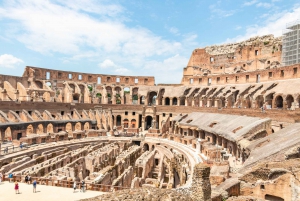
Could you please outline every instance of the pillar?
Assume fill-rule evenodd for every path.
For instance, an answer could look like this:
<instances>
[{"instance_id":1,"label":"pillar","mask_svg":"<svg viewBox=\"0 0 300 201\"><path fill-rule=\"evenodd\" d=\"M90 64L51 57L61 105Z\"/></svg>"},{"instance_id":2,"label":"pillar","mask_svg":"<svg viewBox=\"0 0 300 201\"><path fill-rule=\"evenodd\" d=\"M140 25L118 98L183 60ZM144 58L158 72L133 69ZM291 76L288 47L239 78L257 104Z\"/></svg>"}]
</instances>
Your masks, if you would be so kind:
<instances>
[{"instance_id":1,"label":"pillar","mask_svg":"<svg viewBox=\"0 0 300 201\"><path fill-rule=\"evenodd\" d=\"M201 100L203 99L199 100L199 107L203 107L203 100Z\"/></svg>"},{"instance_id":2,"label":"pillar","mask_svg":"<svg viewBox=\"0 0 300 201\"><path fill-rule=\"evenodd\" d=\"M211 201L211 186L209 178L210 172L210 167L202 163L200 163L195 165L193 174L192 179L192 185L190 189L191 191L191 197L193 201Z\"/></svg>"}]
</instances>

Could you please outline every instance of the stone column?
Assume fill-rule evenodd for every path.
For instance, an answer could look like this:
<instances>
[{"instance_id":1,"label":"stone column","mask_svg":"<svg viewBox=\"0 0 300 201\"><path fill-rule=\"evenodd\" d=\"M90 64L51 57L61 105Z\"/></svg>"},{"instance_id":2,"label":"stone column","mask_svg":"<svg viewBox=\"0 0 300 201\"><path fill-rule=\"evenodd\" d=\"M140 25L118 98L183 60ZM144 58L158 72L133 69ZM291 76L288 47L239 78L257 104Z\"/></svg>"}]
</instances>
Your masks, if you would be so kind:
<instances>
[{"instance_id":1,"label":"stone column","mask_svg":"<svg viewBox=\"0 0 300 201\"><path fill-rule=\"evenodd\" d=\"M201 100L203 99L199 100L199 107L203 107L203 100Z\"/></svg>"},{"instance_id":2,"label":"stone column","mask_svg":"<svg viewBox=\"0 0 300 201\"><path fill-rule=\"evenodd\" d=\"M201 163L195 165L192 180L192 185L190 189L191 191L191 197L193 201L211 201L211 186L209 178L210 172L210 167Z\"/></svg>"}]
</instances>

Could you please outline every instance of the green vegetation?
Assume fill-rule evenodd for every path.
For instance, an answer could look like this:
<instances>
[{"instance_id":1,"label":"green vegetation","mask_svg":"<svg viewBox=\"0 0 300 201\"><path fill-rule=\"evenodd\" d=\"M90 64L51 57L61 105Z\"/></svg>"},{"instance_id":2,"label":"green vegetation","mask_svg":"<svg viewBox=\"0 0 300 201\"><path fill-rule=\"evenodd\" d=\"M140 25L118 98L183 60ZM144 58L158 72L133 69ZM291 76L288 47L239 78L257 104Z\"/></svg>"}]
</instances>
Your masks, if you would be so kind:
<instances>
[{"instance_id":1,"label":"green vegetation","mask_svg":"<svg viewBox=\"0 0 300 201\"><path fill-rule=\"evenodd\" d=\"M90 85L86 86L88 87L90 92L94 91L93 90L93 87Z\"/></svg>"},{"instance_id":2,"label":"green vegetation","mask_svg":"<svg viewBox=\"0 0 300 201\"><path fill-rule=\"evenodd\" d=\"M264 44L264 45L268 45L269 43L269 41L265 41Z\"/></svg>"},{"instance_id":3,"label":"green vegetation","mask_svg":"<svg viewBox=\"0 0 300 201\"><path fill-rule=\"evenodd\" d=\"M135 94L133 95L132 96L133 101L134 100L138 100L138 96L139 95Z\"/></svg>"},{"instance_id":4,"label":"green vegetation","mask_svg":"<svg viewBox=\"0 0 300 201\"><path fill-rule=\"evenodd\" d=\"M97 97L99 98L103 96L102 95L101 93L97 93L96 96Z\"/></svg>"}]
</instances>

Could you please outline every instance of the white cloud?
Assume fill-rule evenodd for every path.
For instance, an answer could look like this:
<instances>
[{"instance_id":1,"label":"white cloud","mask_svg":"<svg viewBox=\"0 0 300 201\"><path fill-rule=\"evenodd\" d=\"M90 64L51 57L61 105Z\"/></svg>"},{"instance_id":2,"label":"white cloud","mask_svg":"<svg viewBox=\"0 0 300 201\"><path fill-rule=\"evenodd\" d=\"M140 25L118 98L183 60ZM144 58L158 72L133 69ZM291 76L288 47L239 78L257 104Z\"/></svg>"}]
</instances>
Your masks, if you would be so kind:
<instances>
[{"instance_id":1,"label":"white cloud","mask_svg":"<svg viewBox=\"0 0 300 201\"><path fill-rule=\"evenodd\" d=\"M258 7L259 7L268 8L266 9L273 7L273 4L269 3L265 3L261 2L255 5Z\"/></svg>"},{"instance_id":2,"label":"white cloud","mask_svg":"<svg viewBox=\"0 0 300 201\"><path fill-rule=\"evenodd\" d=\"M171 27L169 30L171 33L176 35L179 34L179 30L175 27Z\"/></svg>"},{"instance_id":3,"label":"white cloud","mask_svg":"<svg viewBox=\"0 0 300 201\"><path fill-rule=\"evenodd\" d=\"M221 6L221 1L217 1L217 3L215 4L210 5L209 8L212 14L211 18L216 17L214 16L221 18L227 17L231 16L236 13L236 10L225 10L220 8Z\"/></svg>"},{"instance_id":4,"label":"white cloud","mask_svg":"<svg viewBox=\"0 0 300 201\"><path fill-rule=\"evenodd\" d=\"M130 72L127 68L118 68L114 70L115 73L120 74L122 75L127 74Z\"/></svg>"},{"instance_id":5,"label":"white cloud","mask_svg":"<svg viewBox=\"0 0 300 201\"><path fill-rule=\"evenodd\" d=\"M245 6L250 6L258 2L258 0L251 0L253 1L248 1L243 4Z\"/></svg>"},{"instance_id":6,"label":"white cloud","mask_svg":"<svg viewBox=\"0 0 300 201\"><path fill-rule=\"evenodd\" d=\"M239 30L242 29L242 26L237 26L236 25L235 30Z\"/></svg>"},{"instance_id":7,"label":"white cloud","mask_svg":"<svg viewBox=\"0 0 300 201\"><path fill-rule=\"evenodd\" d=\"M177 41L171 41L156 35L147 29L139 26L130 27L123 23L126 13L123 7L108 1L104 1L88 0L83 3L79 0L72 0L60 1L56 0L48 1L29 0L25 1L19 0L4 0L0 7L0 20L3 20L3 24L7 24L6 19L8 19L10 24L5 27L6 38L13 40L17 40L30 49L43 54L54 55L61 58L62 63L68 63L86 60L98 63L99 67L108 69L111 72L127 73L131 72L137 75L142 74L140 69L154 62L161 63L166 59L181 52L181 55L188 54L196 45L197 34L181 34L181 40ZM169 31L179 34L178 29L174 27ZM185 66L189 58L186 57L184 62ZM182 67L182 63L173 64ZM135 67L135 71L127 70ZM152 75L150 70L147 75ZM181 79L176 79L178 84Z\"/></svg>"},{"instance_id":8,"label":"white cloud","mask_svg":"<svg viewBox=\"0 0 300 201\"><path fill-rule=\"evenodd\" d=\"M160 81L160 83L179 83L182 77L182 72L188 61L188 58L177 54L165 59L162 61L148 61L144 66L143 70L145 73L145 75L151 75L155 76L155 79ZM176 81L178 82L173 82Z\"/></svg>"},{"instance_id":9,"label":"white cloud","mask_svg":"<svg viewBox=\"0 0 300 201\"><path fill-rule=\"evenodd\" d=\"M21 63L23 63L23 61L21 59L17 58L12 55L8 54L2 54L4 55L0 55L0 67L9 68L13 68L17 65Z\"/></svg>"},{"instance_id":10,"label":"white cloud","mask_svg":"<svg viewBox=\"0 0 300 201\"><path fill-rule=\"evenodd\" d=\"M109 68L116 67L115 63L109 59L104 60L101 64L100 62L99 66L102 68Z\"/></svg>"},{"instance_id":11,"label":"white cloud","mask_svg":"<svg viewBox=\"0 0 300 201\"><path fill-rule=\"evenodd\" d=\"M277 37L282 35L282 31L286 28L286 24L294 21L298 19L300 19L300 5L299 5L295 7L290 11L284 11L281 13L274 14L267 17L265 21L259 25L255 24L246 28L246 33L243 35L238 36L234 38L228 39L227 38L226 42L235 42L245 40L255 36L260 36L270 34L272 34Z\"/></svg>"}]
</instances>

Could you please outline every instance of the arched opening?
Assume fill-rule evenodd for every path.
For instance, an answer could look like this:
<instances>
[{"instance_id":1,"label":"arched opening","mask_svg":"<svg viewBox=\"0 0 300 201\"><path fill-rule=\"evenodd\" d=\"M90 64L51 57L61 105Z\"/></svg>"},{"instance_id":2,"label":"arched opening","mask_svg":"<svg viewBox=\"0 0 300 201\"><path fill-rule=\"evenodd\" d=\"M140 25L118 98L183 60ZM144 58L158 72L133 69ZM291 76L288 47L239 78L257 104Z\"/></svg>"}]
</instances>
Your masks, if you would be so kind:
<instances>
[{"instance_id":1,"label":"arched opening","mask_svg":"<svg viewBox=\"0 0 300 201\"><path fill-rule=\"evenodd\" d=\"M147 97L149 97L148 100L148 105L156 105L157 92L151 91L153 92L150 92L149 96Z\"/></svg>"},{"instance_id":2,"label":"arched opening","mask_svg":"<svg viewBox=\"0 0 300 201\"><path fill-rule=\"evenodd\" d=\"M43 83L39 81L35 81L35 83L37 87L37 88L42 89L43 89Z\"/></svg>"},{"instance_id":3,"label":"arched opening","mask_svg":"<svg viewBox=\"0 0 300 201\"><path fill-rule=\"evenodd\" d=\"M117 115L116 124L116 126L121 126L121 115Z\"/></svg>"},{"instance_id":4,"label":"arched opening","mask_svg":"<svg viewBox=\"0 0 300 201\"><path fill-rule=\"evenodd\" d=\"M138 104L138 99L139 101L138 94L138 88L133 88L132 91L132 104Z\"/></svg>"},{"instance_id":5,"label":"arched opening","mask_svg":"<svg viewBox=\"0 0 300 201\"><path fill-rule=\"evenodd\" d=\"M47 83L46 81L46 85L50 88L52 88L52 83L48 81Z\"/></svg>"},{"instance_id":6,"label":"arched opening","mask_svg":"<svg viewBox=\"0 0 300 201\"><path fill-rule=\"evenodd\" d=\"M77 94L73 94L73 101L74 103L78 103L79 101L79 99L80 95L76 93Z\"/></svg>"},{"instance_id":7,"label":"arched opening","mask_svg":"<svg viewBox=\"0 0 300 201\"><path fill-rule=\"evenodd\" d=\"M180 105L183 105L184 107L185 103L186 98L184 97L180 97Z\"/></svg>"},{"instance_id":8,"label":"arched opening","mask_svg":"<svg viewBox=\"0 0 300 201\"><path fill-rule=\"evenodd\" d=\"M145 130L148 130L152 125L152 118L153 120L152 116L146 116L145 122L146 122L145 128L146 126Z\"/></svg>"},{"instance_id":9,"label":"arched opening","mask_svg":"<svg viewBox=\"0 0 300 201\"><path fill-rule=\"evenodd\" d=\"M276 106L278 108L283 108L283 100L282 96L277 96L275 100Z\"/></svg>"},{"instance_id":10,"label":"arched opening","mask_svg":"<svg viewBox=\"0 0 300 201\"><path fill-rule=\"evenodd\" d=\"M101 102L102 98L102 94L98 92L97 94L96 92L96 98L98 98L98 103L101 103L102 101Z\"/></svg>"},{"instance_id":11,"label":"arched opening","mask_svg":"<svg viewBox=\"0 0 300 201\"><path fill-rule=\"evenodd\" d=\"M32 124L28 125L26 131L26 135L28 135L33 134L33 130L34 130L32 125L30 125Z\"/></svg>"},{"instance_id":12,"label":"arched opening","mask_svg":"<svg viewBox=\"0 0 300 201\"><path fill-rule=\"evenodd\" d=\"M294 101L294 99L292 95L288 95L286 98L287 104L287 108L290 109Z\"/></svg>"},{"instance_id":13,"label":"arched opening","mask_svg":"<svg viewBox=\"0 0 300 201\"><path fill-rule=\"evenodd\" d=\"M264 101L263 95L259 95L259 97L258 95L256 99L257 105L258 109L259 108L263 107Z\"/></svg>"},{"instance_id":14,"label":"arched opening","mask_svg":"<svg viewBox=\"0 0 300 201\"><path fill-rule=\"evenodd\" d=\"M132 128L136 128L136 121L137 120L133 119L131 121L131 126Z\"/></svg>"},{"instance_id":15,"label":"arched opening","mask_svg":"<svg viewBox=\"0 0 300 201\"><path fill-rule=\"evenodd\" d=\"M128 87L126 87L123 89L124 93L124 104L129 104L127 103L130 99L130 88Z\"/></svg>"},{"instance_id":16,"label":"arched opening","mask_svg":"<svg viewBox=\"0 0 300 201\"><path fill-rule=\"evenodd\" d=\"M172 103L172 105L177 105L177 98L173 98Z\"/></svg>"},{"instance_id":17,"label":"arched opening","mask_svg":"<svg viewBox=\"0 0 300 201\"><path fill-rule=\"evenodd\" d=\"M145 101L145 97L143 96L141 96L140 99L140 104L143 105L144 105Z\"/></svg>"},{"instance_id":18,"label":"arched opening","mask_svg":"<svg viewBox=\"0 0 300 201\"><path fill-rule=\"evenodd\" d=\"M284 201L284 199L280 197L272 195L266 194L265 197L266 200L279 201Z\"/></svg>"},{"instance_id":19,"label":"arched opening","mask_svg":"<svg viewBox=\"0 0 300 201\"><path fill-rule=\"evenodd\" d=\"M149 146L146 142L143 146L143 150L145 151L149 151Z\"/></svg>"},{"instance_id":20,"label":"arched opening","mask_svg":"<svg viewBox=\"0 0 300 201\"><path fill-rule=\"evenodd\" d=\"M107 95L107 100L108 104L112 104L112 88L109 86L108 86L104 89L106 89L106 94L107 92L106 97Z\"/></svg>"},{"instance_id":21,"label":"arched opening","mask_svg":"<svg viewBox=\"0 0 300 201\"><path fill-rule=\"evenodd\" d=\"M49 133L53 133L53 125L51 123L47 125L47 131L45 132Z\"/></svg>"},{"instance_id":22,"label":"arched opening","mask_svg":"<svg viewBox=\"0 0 300 201\"><path fill-rule=\"evenodd\" d=\"M127 120L129 119L125 119L124 118L123 123L124 128L128 128L129 121Z\"/></svg>"},{"instance_id":23,"label":"arched opening","mask_svg":"<svg viewBox=\"0 0 300 201\"><path fill-rule=\"evenodd\" d=\"M12 135L11 128L9 127L7 127L4 133L4 139L8 141L12 141Z\"/></svg>"},{"instance_id":24,"label":"arched opening","mask_svg":"<svg viewBox=\"0 0 300 201\"><path fill-rule=\"evenodd\" d=\"M72 124L71 123L67 123L65 129L67 132L72 132Z\"/></svg>"},{"instance_id":25,"label":"arched opening","mask_svg":"<svg viewBox=\"0 0 300 201\"><path fill-rule=\"evenodd\" d=\"M165 105L170 105L170 98L166 97L168 98L165 98Z\"/></svg>"},{"instance_id":26,"label":"arched opening","mask_svg":"<svg viewBox=\"0 0 300 201\"><path fill-rule=\"evenodd\" d=\"M116 94L115 96L116 104L121 104L122 100L121 99L121 88L117 86L116 88L115 86L115 90Z\"/></svg>"},{"instance_id":27,"label":"arched opening","mask_svg":"<svg viewBox=\"0 0 300 201\"><path fill-rule=\"evenodd\" d=\"M39 134L43 134L44 133L44 129L42 124L39 124L36 130L36 133Z\"/></svg>"}]
</instances>

